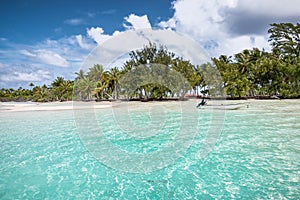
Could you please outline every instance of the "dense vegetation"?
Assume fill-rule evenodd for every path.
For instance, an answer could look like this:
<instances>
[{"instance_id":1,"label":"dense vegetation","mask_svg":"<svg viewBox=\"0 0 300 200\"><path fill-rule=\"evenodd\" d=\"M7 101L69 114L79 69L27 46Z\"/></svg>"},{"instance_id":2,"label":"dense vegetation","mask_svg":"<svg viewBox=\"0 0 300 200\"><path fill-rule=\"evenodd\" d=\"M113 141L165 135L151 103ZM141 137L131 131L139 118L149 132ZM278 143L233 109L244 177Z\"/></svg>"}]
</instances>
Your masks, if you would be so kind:
<instances>
[{"instance_id":1,"label":"dense vegetation","mask_svg":"<svg viewBox=\"0 0 300 200\"><path fill-rule=\"evenodd\" d=\"M130 53L130 59L124 63L123 67L116 67L106 70L99 64L94 65L86 73L82 70L76 73L77 77L74 81L65 80L63 77L58 77L52 82L50 86L36 86L31 83L29 89L25 89L21 87L16 90L12 88L8 89L4 88L0 90L0 101L35 101L44 102L48 101L79 100L88 100L117 99L122 98L131 99L135 98L142 99L160 99L172 97L182 98L187 92L191 94L198 95L202 94L212 96L219 95L226 95L234 98L264 96L270 96L274 95L283 98L294 98L299 97L300 91L300 24L281 23L279 24L271 24L269 41L272 47L272 51L268 52L256 48L250 49L246 49L241 52L231 56L222 55L218 58L212 58L212 63L208 63L200 65L192 65L190 61L184 59L167 50L164 46L158 46L152 43L140 50L134 51ZM214 73L218 70L219 74Z\"/></svg>"},{"instance_id":2,"label":"dense vegetation","mask_svg":"<svg viewBox=\"0 0 300 200\"><path fill-rule=\"evenodd\" d=\"M213 58L212 60L219 70L223 78L226 93L235 97L263 95L278 95L284 98L291 98L299 96L300 87L300 24L295 25L288 23L283 23L281 24L271 24L272 27L269 30L270 36L269 41L273 47L271 52L267 52L255 48L251 50L247 49L233 56L227 56L223 55L218 58Z\"/></svg>"}]
</instances>

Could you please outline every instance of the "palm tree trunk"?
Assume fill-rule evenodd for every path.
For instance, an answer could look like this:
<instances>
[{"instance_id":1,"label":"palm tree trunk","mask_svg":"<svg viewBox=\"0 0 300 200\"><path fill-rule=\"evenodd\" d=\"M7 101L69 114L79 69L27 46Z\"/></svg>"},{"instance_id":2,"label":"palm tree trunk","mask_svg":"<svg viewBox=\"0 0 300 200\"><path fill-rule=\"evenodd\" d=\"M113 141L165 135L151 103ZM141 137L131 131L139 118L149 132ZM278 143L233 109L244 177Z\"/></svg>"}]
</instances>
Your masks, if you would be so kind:
<instances>
[{"instance_id":1,"label":"palm tree trunk","mask_svg":"<svg viewBox=\"0 0 300 200\"><path fill-rule=\"evenodd\" d=\"M118 85L114 84L114 99L118 98L117 97L117 87L116 86Z\"/></svg>"}]
</instances>

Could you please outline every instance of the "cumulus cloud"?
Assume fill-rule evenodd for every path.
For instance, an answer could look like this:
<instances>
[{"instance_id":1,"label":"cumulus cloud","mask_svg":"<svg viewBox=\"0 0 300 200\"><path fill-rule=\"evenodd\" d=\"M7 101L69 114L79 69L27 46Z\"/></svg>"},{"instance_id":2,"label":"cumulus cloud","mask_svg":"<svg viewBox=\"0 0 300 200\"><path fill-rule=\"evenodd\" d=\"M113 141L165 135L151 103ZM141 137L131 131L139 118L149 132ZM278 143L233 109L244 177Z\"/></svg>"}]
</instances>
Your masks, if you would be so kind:
<instances>
[{"instance_id":1,"label":"cumulus cloud","mask_svg":"<svg viewBox=\"0 0 300 200\"><path fill-rule=\"evenodd\" d=\"M270 23L289 22L295 23L299 21L300 15L299 13L300 1L290 0L284 1L262 0L213 0L209 1L199 0L178 0L173 3L174 16L168 20L160 22L159 26L163 28L170 28L182 33L190 36L201 43L206 48L210 55L216 56L227 53L232 54L245 48L250 48L255 47L269 49L267 32Z\"/></svg>"},{"instance_id":2,"label":"cumulus cloud","mask_svg":"<svg viewBox=\"0 0 300 200\"><path fill-rule=\"evenodd\" d=\"M221 39L228 38L227 33L222 30L223 29L222 25L224 20L224 18L220 12L220 9L226 6L232 6L233 3L232 0L222 0L224 1L213 0L209 1L189 0L182 1L178 0L173 3L173 8L175 11L173 17L167 21L163 21L158 24L162 27L167 29L171 28L200 42L200 43L207 51L209 55L215 55L220 46L220 41L224 41Z\"/></svg>"},{"instance_id":3,"label":"cumulus cloud","mask_svg":"<svg viewBox=\"0 0 300 200\"><path fill-rule=\"evenodd\" d=\"M134 14L130 14L129 16L124 18L125 19L125 23L122 25L127 29L134 29L132 30L145 29L150 28L151 30L151 25L148 19L148 15L138 16Z\"/></svg>"},{"instance_id":4,"label":"cumulus cloud","mask_svg":"<svg viewBox=\"0 0 300 200\"><path fill-rule=\"evenodd\" d=\"M26 50L22 50L21 53L26 56L36 61L47 64L62 67L69 67L69 64L66 59L62 57L58 54L54 52L47 50L43 49L39 49L39 50L30 51Z\"/></svg>"},{"instance_id":5,"label":"cumulus cloud","mask_svg":"<svg viewBox=\"0 0 300 200\"><path fill-rule=\"evenodd\" d=\"M151 30L151 25L148 19L147 15L139 16L132 14L128 15L130 16L123 18L125 19L125 23L123 25L127 30L131 30L146 29L150 28ZM110 35L109 34L105 34L103 28L99 27L90 27L92 28L87 28L87 37L93 40L99 45L106 41L110 38L116 36L121 33L124 31L121 31L117 30ZM81 48L86 49L90 49L94 46L87 42L87 38L81 35L77 35L76 38L77 42Z\"/></svg>"},{"instance_id":6,"label":"cumulus cloud","mask_svg":"<svg viewBox=\"0 0 300 200\"><path fill-rule=\"evenodd\" d=\"M270 50L267 37L261 36L251 36L243 35L245 36L230 37L226 38L221 42L219 42L219 47L214 49L214 56L222 55L232 55L236 53L240 52L245 49L252 49L253 47L262 48L263 48L268 51Z\"/></svg>"},{"instance_id":7,"label":"cumulus cloud","mask_svg":"<svg viewBox=\"0 0 300 200\"><path fill-rule=\"evenodd\" d=\"M173 18L172 18L167 21L161 21L159 24L160 27L168 29L172 29L176 28L176 20Z\"/></svg>"},{"instance_id":8,"label":"cumulus cloud","mask_svg":"<svg viewBox=\"0 0 300 200\"><path fill-rule=\"evenodd\" d=\"M171 20L176 21L171 24L176 24L176 30L181 31L190 35L199 36L204 39L212 39L215 37L220 37L222 33L219 30L223 20L224 20L223 16L220 13L220 8L224 7L230 1L226 0L219 1L217 0L206 1L200 0L187 0L185 1L176 1L173 6L175 10L174 16Z\"/></svg>"},{"instance_id":9,"label":"cumulus cloud","mask_svg":"<svg viewBox=\"0 0 300 200\"><path fill-rule=\"evenodd\" d=\"M86 49L87 49L87 50L92 48L94 46L85 41L85 38L81 35L77 35L75 36L78 43L81 48Z\"/></svg>"},{"instance_id":10,"label":"cumulus cloud","mask_svg":"<svg viewBox=\"0 0 300 200\"><path fill-rule=\"evenodd\" d=\"M89 29L87 29L87 33L90 38L91 38L99 44L103 43L105 41L110 38L110 36L106 34L104 34L104 30L100 27L92 27Z\"/></svg>"}]
</instances>

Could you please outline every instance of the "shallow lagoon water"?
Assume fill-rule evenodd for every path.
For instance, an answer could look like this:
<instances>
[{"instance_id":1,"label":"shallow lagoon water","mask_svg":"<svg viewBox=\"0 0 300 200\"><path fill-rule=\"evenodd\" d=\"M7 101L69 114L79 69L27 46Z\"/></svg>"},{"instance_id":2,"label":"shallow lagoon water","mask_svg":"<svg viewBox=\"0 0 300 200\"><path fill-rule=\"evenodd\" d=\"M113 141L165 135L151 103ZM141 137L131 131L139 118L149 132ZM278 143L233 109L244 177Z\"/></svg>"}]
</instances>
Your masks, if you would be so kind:
<instances>
[{"instance_id":1,"label":"shallow lagoon water","mask_svg":"<svg viewBox=\"0 0 300 200\"><path fill-rule=\"evenodd\" d=\"M298 199L300 195L300 101L296 100L272 101L246 101L248 106L238 110L229 110L225 112L222 130L212 150L204 158L198 158L197 153L202 149L205 135L213 124L209 123L212 118L211 110L197 110L199 119L195 125L197 132L191 144L181 156L165 167L148 173L131 173L117 169L102 163L92 154L82 138L72 110L58 111L10 112L0 112L0 199L7 199ZM112 115L112 108L94 110L94 114L98 125L86 128L92 130L96 127L100 127L104 134L114 145L129 152L150 153L165 147L180 130L180 112L168 110L165 121L161 122L161 133L148 138L145 136L136 140L124 136L122 131L116 124ZM134 121L137 127L148 127L154 115L139 108L130 113L130 120ZM110 151L106 151L107 159L116 155L109 155Z\"/></svg>"}]
</instances>

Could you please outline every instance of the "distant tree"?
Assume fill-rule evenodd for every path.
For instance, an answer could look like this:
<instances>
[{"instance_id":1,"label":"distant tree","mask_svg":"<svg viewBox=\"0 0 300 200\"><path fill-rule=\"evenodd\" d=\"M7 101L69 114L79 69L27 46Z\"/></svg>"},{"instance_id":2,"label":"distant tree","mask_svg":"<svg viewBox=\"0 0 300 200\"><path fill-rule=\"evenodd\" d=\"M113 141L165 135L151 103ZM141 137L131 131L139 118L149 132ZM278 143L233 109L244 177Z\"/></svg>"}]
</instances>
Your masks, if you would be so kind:
<instances>
[{"instance_id":1,"label":"distant tree","mask_svg":"<svg viewBox=\"0 0 300 200\"><path fill-rule=\"evenodd\" d=\"M31 91L35 85L31 82L29 85L31 87Z\"/></svg>"}]
</instances>

